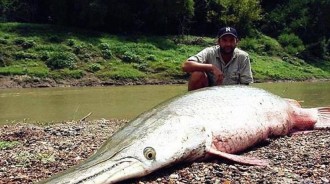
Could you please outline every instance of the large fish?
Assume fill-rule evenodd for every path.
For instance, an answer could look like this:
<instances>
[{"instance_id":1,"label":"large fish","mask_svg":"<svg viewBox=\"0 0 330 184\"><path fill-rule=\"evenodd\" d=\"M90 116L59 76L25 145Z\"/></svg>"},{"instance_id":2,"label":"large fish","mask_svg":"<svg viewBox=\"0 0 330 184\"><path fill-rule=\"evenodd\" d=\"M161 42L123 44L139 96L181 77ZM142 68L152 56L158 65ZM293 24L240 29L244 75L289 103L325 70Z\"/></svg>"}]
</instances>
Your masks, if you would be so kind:
<instances>
[{"instance_id":1,"label":"large fish","mask_svg":"<svg viewBox=\"0 0 330 184\"><path fill-rule=\"evenodd\" d=\"M272 136L286 135L295 130L305 130L319 128L330 127L330 107L303 109L294 100L287 100L260 89L246 86L226 86L224 87L213 87L191 92L162 104L141 115L117 132L91 157L81 164L49 179L44 183L113 183L146 175L158 169L184 161L202 160L211 156L217 156L235 161L243 164L262 165L267 165L268 161L255 158L241 156L236 154Z\"/></svg>"}]
</instances>

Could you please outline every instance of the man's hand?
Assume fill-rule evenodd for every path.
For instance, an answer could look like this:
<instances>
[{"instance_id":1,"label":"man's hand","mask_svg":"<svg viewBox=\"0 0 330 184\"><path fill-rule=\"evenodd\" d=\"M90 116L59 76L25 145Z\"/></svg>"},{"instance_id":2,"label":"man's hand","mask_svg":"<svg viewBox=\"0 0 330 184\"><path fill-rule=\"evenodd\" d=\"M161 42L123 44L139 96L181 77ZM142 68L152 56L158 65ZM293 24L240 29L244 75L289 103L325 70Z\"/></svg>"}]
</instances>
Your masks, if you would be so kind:
<instances>
[{"instance_id":1,"label":"man's hand","mask_svg":"<svg viewBox=\"0 0 330 184\"><path fill-rule=\"evenodd\" d=\"M212 69L211 71L214 75L217 85L222 85L224 77L223 75L223 71L222 73L215 65L212 65Z\"/></svg>"},{"instance_id":2,"label":"man's hand","mask_svg":"<svg viewBox=\"0 0 330 184\"><path fill-rule=\"evenodd\" d=\"M223 74L215 65L211 64L204 63L200 63L193 61L191 61L187 60L187 61L183 63L182 67L183 71L191 73L192 72L198 71L203 72L208 72L212 73L215 80L216 85L222 85L224 76L223 75Z\"/></svg>"}]
</instances>

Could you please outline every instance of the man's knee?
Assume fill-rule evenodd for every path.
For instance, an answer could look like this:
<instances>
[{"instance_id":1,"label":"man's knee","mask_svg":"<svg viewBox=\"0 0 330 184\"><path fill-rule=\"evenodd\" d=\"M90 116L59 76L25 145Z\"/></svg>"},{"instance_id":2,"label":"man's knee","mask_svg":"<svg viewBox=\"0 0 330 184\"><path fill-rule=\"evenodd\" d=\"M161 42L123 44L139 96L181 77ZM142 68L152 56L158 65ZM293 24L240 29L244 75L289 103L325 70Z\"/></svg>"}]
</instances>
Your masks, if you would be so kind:
<instances>
[{"instance_id":1,"label":"man's knee","mask_svg":"<svg viewBox=\"0 0 330 184\"><path fill-rule=\"evenodd\" d=\"M208 79L207 78L206 74L203 72L193 72L192 74L191 72L190 80L195 82L200 81Z\"/></svg>"},{"instance_id":2,"label":"man's knee","mask_svg":"<svg viewBox=\"0 0 330 184\"><path fill-rule=\"evenodd\" d=\"M203 72L192 72L188 84L188 89L189 91L201 88L209 86L208 85L208 80L206 74Z\"/></svg>"}]
</instances>

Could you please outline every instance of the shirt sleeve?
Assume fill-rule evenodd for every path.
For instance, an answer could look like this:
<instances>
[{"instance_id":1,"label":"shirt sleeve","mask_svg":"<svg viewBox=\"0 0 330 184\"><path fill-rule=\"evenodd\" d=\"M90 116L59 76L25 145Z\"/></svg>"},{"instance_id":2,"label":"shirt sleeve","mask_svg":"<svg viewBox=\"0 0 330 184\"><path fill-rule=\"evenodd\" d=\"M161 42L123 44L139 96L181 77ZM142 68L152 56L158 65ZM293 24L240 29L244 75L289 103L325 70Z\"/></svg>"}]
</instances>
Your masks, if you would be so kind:
<instances>
[{"instance_id":1,"label":"shirt sleeve","mask_svg":"<svg viewBox=\"0 0 330 184\"><path fill-rule=\"evenodd\" d=\"M246 57L241 64L240 69L240 83L242 84L246 84L253 83L253 78L251 68L250 60L249 56L246 56Z\"/></svg>"},{"instance_id":2,"label":"shirt sleeve","mask_svg":"<svg viewBox=\"0 0 330 184\"><path fill-rule=\"evenodd\" d=\"M188 58L189 61L194 61L200 63L206 63L208 55L210 49L209 48L205 48L205 49L201 51L197 54Z\"/></svg>"}]
</instances>

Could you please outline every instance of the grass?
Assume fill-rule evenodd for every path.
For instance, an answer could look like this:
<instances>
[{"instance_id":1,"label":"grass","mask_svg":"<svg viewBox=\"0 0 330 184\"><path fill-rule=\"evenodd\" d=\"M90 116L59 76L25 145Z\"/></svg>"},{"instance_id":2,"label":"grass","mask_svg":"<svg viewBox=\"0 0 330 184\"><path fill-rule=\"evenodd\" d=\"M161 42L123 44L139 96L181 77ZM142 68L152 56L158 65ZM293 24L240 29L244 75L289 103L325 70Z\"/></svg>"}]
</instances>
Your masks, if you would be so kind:
<instances>
[{"instance_id":1,"label":"grass","mask_svg":"<svg viewBox=\"0 0 330 184\"><path fill-rule=\"evenodd\" d=\"M20 143L17 141L4 141L0 140L0 150L10 149L14 147Z\"/></svg>"},{"instance_id":2,"label":"grass","mask_svg":"<svg viewBox=\"0 0 330 184\"><path fill-rule=\"evenodd\" d=\"M187 36L182 37L176 36L126 36L114 35L65 27L61 27L49 25L41 25L17 23L0 23L0 75L25 75L43 78L66 79L70 78L79 79L84 77L93 75L103 80L111 79L118 80L132 79L136 80L149 78L166 79L182 79L187 75L181 71L181 65L188 57L197 53L204 48L215 44L215 39L207 37ZM254 38L246 38L241 40L239 46L250 53L254 76L257 81L274 80L304 80L314 78L330 78L330 60L314 62L306 61L300 59L287 53L287 48L281 46L276 40L261 34Z\"/></svg>"},{"instance_id":3,"label":"grass","mask_svg":"<svg viewBox=\"0 0 330 184\"><path fill-rule=\"evenodd\" d=\"M299 81L304 80L315 78L329 78L329 71L325 71L321 69L305 63L303 61L296 58L292 58L290 59L299 60L297 63L300 62L300 65L295 64L291 64L290 61L286 61L279 58L259 55L253 53L251 54L252 60L252 68L254 76L257 80L263 81L272 80L295 80Z\"/></svg>"}]
</instances>

